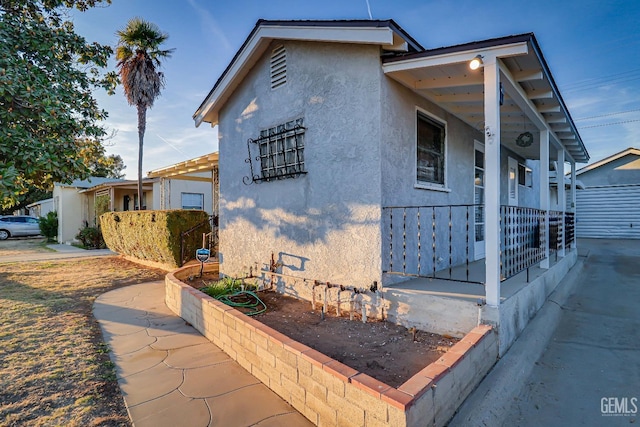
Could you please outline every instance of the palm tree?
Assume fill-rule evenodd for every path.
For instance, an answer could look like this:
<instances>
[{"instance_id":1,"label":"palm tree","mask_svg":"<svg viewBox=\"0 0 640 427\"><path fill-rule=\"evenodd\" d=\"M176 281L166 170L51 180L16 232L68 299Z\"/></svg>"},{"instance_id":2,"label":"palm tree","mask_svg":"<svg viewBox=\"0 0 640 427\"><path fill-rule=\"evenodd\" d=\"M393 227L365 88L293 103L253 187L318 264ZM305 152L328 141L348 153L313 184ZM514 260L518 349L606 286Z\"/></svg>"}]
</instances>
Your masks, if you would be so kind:
<instances>
[{"instance_id":1,"label":"palm tree","mask_svg":"<svg viewBox=\"0 0 640 427\"><path fill-rule=\"evenodd\" d=\"M160 59L170 57L173 49L161 50L159 46L169 38L168 34L162 32L157 25L146 21L140 18L131 18L125 28L116 32L119 39L116 51L117 66L120 78L128 104L136 106L138 118L139 151L138 166L138 207L142 210L142 171L143 143L146 126L146 115L147 109L152 107L155 100L160 94L161 90L164 86L164 74L155 69L161 65Z\"/></svg>"}]
</instances>

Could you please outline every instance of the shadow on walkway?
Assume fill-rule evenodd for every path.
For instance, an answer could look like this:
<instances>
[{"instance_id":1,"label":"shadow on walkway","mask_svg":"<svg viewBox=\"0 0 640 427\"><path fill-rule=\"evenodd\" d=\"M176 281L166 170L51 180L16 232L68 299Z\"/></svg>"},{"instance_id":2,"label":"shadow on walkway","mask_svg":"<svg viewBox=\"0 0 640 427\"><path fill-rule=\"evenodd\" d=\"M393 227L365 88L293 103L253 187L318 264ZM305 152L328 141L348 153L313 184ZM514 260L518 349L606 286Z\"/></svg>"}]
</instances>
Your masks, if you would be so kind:
<instances>
[{"instance_id":1,"label":"shadow on walkway","mask_svg":"<svg viewBox=\"0 0 640 427\"><path fill-rule=\"evenodd\" d=\"M311 426L309 421L183 320L171 312L164 304L164 282L150 282L113 290L102 295L94 303L94 315L100 324L105 341L111 350L110 354L131 420L137 427L152 426L156 427L181 425L190 426Z\"/></svg>"}]
</instances>

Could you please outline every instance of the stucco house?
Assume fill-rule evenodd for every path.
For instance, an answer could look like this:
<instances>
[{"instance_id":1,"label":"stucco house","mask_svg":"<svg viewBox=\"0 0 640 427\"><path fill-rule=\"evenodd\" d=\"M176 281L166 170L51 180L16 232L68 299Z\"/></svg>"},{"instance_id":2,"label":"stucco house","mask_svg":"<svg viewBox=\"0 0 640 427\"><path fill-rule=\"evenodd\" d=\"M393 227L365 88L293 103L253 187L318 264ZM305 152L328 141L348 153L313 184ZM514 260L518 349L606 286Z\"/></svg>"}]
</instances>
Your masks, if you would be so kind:
<instances>
[{"instance_id":1,"label":"stucco house","mask_svg":"<svg viewBox=\"0 0 640 427\"><path fill-rule=\"evenodd\" d=\"M55 183L53 190L53 205L58 217L58 231L56 239L61 243L69 243L73 242L78 232L90 217L89 206L87 199L81 192L89 188L111 182L121 182L124 180L109 178L91 177L85 180L75 180L69 184Z\"/></svg>"},{"instance_id":2,"label":"stucco house","mask_svg":"<svg viewBox=\"0 0 640 427\"><path fill-rule=\"evenodd\" d=\"M217 215L218 205L217 189L218 185L218 153L215 152L147 172L147 177L156 179L153 190L153 205L162 210L169 209L198 209L206 211L211 215Z\"/></svg>"},{"instance_id":3,"label":"stucco house","mask_svg":"<svg viewBox=\"0 0 640 427\"><path fill-rule=\"evenodd\" d=\"M122 180L107 182L79 190L79 195L83 198L83 202L85 206L85 215L83 219L83 223L90 226L94 226L98 224L98 219L101 214L108 211L120 211L156 209L156 207L153 203L154 197L154 187L157 182L157 179L143 178L142 183L143 194L142 206L138 201L138 195L137 180Z\"/></svg>"},{"instance_id":4,"label":"stucco house","mask_svg":"<svg viewBox=\"0 0 640 427\"><path fill-rule=\"evenodd\" d=\"M54 198L49 198L47 199L41 200L30 204L26 206L28 215L35 217L46 217L49 212L54 211Z\"/></svg>"},{"instance_id":5,"label":"stucco house","mask_svg":"<svg viewBox=\"0 0 640 427\"><path fill-rule=\"evenodd\" d=\"M585 187L577 192L577 227L576 232L578 237L593 238L611 238L640 239L640 149L630 147L580 169L576 172Z\"/></svg>"},{"instance_id":6,"label":"stucco house","mask_svg":"<svg viewBox=\"0 0 640 427\"><path fill-rule=\"evenodd\" d=\"M563 262L563 273L554 275L555 285L540 285L540 293L548 295L576 258L572 213L565 203L565 186L560 185L557 210L550 211L550 168L570 164L569 200L575 200L575 164L588 162L588 154L533 34L524 34L440 48L425 48L392 20L306 21L259 21L193 116L196 125L219 126L220 272L237 277L268 265L301 297L310 298L312 281L371 289L372 312L403 323L435 328L447 310L468 323L450 326L458 334L464 334L471 323L490 323L506 331L502 349L506 347L545 299L531 292L514 306L506 305L502 282L534 266L543 270L551 268L550 253L555 251ZM465 308L439 305L438 313L424 311L421 282L440 279L478 290L480 297L464 300ZM403 294L412 285L417 292Z\"/></svg>"},{"instance_id":7,"label":"stucco house","mask_svg":"<svg viewBox=\"0 0 640 427\"><path fill-rule=\"evenodd\" d=\"M72 243L79 230L85 226L96 226L101 213L109 211L126 211L139 209L137 189L137 180L130 180L92 177L86 180L77 180L69 184L55 183L53 193L53 210L57 210L59 223L57 241L64 243ZM143 180L143 191L142 210L194 209L203 210L213 216L215 207L214 179L216 175L212 172L217 170L217 153L212 153L149 172Z\"/></svg>"}]
</instances>

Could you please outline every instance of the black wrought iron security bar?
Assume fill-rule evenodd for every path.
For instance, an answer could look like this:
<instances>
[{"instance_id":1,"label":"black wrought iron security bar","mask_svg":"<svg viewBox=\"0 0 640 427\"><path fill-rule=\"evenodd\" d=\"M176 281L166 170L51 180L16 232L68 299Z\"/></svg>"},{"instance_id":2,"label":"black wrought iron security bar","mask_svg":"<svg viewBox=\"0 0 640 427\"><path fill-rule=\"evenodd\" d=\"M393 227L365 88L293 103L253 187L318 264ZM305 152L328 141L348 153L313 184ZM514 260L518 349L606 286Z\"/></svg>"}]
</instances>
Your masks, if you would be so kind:
<instances>
[{"instance_id":1,"label":"black wrought iron security bar","mask_svg":"<svg viewBox=\"0 0 640 427\"><path fill-rule=\"evenodd\" d=\"M256 139L249 138L247 142L248 158L244 161L250 165L250 176L243 177L243 183L247 185L258 182L270 181L276 179L293 178L307 173L304 169L304 162L303 145L301 140L306 128L299 123L292 127L284 125L278 126L276 131L269 130ZM260 163L260 175L255 173L253 164L254 160ZM254 157L251 153L253 144L258 147L259 154ZM290 145L290 140L294 142L293 146Z\"/></svg>"}]
</instances>

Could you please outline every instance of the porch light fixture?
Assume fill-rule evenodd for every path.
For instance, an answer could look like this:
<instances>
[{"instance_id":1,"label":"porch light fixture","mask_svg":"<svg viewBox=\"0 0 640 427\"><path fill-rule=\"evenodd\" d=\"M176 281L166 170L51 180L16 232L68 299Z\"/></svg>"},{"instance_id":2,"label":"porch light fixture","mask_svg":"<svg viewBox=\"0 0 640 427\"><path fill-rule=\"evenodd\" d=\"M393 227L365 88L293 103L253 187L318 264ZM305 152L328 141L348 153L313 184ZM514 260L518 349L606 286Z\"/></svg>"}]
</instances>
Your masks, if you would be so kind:
<instances>
[{"instance_id":1,"label":"porch light fixture","mask_svg":"<svg viewBox=\"0 0 640 427\"><path fill-rule=\"evenodd\" d=\"M483 61L482 60L483 56L478 54L470 61L469 66L471 70L475 70L479 68L480 68L481 65L483 65Z\"/></svg>"}]
</instances>

